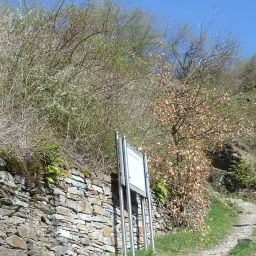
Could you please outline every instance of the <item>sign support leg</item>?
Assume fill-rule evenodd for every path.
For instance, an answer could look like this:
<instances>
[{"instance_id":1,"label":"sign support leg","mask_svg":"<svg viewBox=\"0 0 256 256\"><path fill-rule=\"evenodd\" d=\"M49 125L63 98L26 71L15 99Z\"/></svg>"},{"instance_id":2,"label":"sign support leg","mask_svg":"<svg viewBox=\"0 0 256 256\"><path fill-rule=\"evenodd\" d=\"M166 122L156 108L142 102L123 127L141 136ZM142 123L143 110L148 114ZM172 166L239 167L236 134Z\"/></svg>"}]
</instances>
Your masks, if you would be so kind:
<instances>
[{"instance_id":1,"label":"sign support leg","mask_svg":"<svg viewBox=\"0 0 256 256\"><path fill-rule=\"evenodd\" d=\"M124 164L125 175L126 187L126 191L127 203L129 220L130 238L131 255L134 256L135 256L134 238L133 227L132 208L131 199L130 188L129 173L127 159L127 148L126 139L124 135L123 140L123 154L124 160L123 158Z\"/></svg>"},{"instance_id":2,"label":"sign support leg","mask_svg":"<svg viewBox=\"0 0 256 256\"><path fill-rule=\"evenodd\" d=\"M115 134L116 147L117 163L118 181L119 196L120 210L121 225L122 231L122 243L123 249L122 247L122 252L124 256L127 256L127 250L125 228L124 207L123 192L123 188L121 180L122 179L123 167L123 160L122 155L123 157L122 150L122 143L119 137L117 130Z\"/></svg>"},{"instance_id":3,"label":"sign support leg","mask_svg":"<svg viewBox=\"0 0 256 256\"><path fill-rule=\"evenodd\" d=\"M148 209L149 216L150 234L151 244L153 253L155 253L155 246L154 239L153 224L152 215L151 200L151 196L149 182L148 168L147 163L147 157L145 153L144 155L144 167L146 182L146 189L147 193Z\"/></svg>"},{"instance_id":4,"label":"sign support leg","mask_svg":"<svg viewBox=\"0 0 256 256\"><path fill-rule=\"evenodd\" d=\"M145 201L144 197L140 196L141 202L142 216L143 230L144 244L144 248L147 252L148 248L147 235L146 223L145 208Z\"/></svg>"}]
</instances>

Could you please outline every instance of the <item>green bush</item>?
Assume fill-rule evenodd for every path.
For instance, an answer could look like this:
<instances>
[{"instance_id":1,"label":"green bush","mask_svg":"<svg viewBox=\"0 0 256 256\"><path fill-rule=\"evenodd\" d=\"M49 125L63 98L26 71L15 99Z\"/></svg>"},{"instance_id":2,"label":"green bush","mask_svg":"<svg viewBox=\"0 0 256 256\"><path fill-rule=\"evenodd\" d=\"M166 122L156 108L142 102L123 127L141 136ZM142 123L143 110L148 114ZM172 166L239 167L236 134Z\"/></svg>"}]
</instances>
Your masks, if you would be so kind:
<instances>
[{"instance_id":1,"label":"green bush","mask_svg":"<svg viewBox=\"0 0 256 256\"><path fill-rule=\"evenodd\" d=\"M226 186L229 191L233 192L237 190L245 188L252 189L256 189L256 175L255 164L248 162L244 161L240 161L238 162L232 162L229 169L228 173L225 177L225 182Z\"/></svg>"},{"instance_id":2,"label":"green bush","mask_svg":"<svg viewBox=\"0 0 256 256\"><path fill-rule=\"evenodd\" d=\"M170 193L167 183L163 180L161 180L156 183L157 184L152 185L152 188L155 193L156 196L162 204L164 204L168 198L169 194L169 191Z\"/></svg>"},{"instance_id":3,"label":"green bush","mask_svg":"<svg viewBox=\"0 0 256 256\"><path fill-rule=\"evenodd\" d=\"M59 146L58 146L54 144L49 144L45 142L38 142L40 143L36 143L36 145L34 149L34 157L38 160L39 160L42 166L43 172L42 177L45 182L52 183L57 183L59 178L67 177L68 175L68 166L69 166L68 162L63 156L60 151Z\"/></svg>"},{"instance_id":4,"label":"green bush","mask_svg":"<svg viewBox=\"0 0 256 256\"><path fill-rule=\"evenodd\" d=\"M80 7L73 5L63 5L58 12L40 7L39 1L37 7L28 5L24 10L15 11L10 7L4 7L0 4L1 19L0 24L0 43L4 50L0 52L1 67L0 74L0 99L5 109L9 112L13 111L16 116L33 116L34 125L38 120L42 120L55 131L57 135L73 152L81 155L86 158L87 163L105 163L104 169L114 162L111 154L114 148L113 131L117 129L133 138L138 147L145 138L145 130L149 128L148 111L155 91L149 84L147 76L150 72L149 56L145 54L145 50L149 51L155 47L159 37L159 31L154 28L153 20L140 10L123 10L119 4L107 0L86 2Z\"/></svg>"},{"instance_id":5,"label":"green bush","mask_svg":"<svg viewBox=\"0 0 256 256\"><path fill-rule=\"evenodd\" d=\"M8 172L15 175L16 174L21 174L26 175L27 171L27 166L23 159L13 148L9 147L8 147L4 149L1 149L0 153L0 157L4 160L6 164L6 168Z\"/></svg>"},{"instance_id":6,"label":"green bush","mask_svg":"<svg viewBox=\"0 0 256 256\"><path fill-rule=\"evenodd\" d=\"M9 172L13 174L20 174L25 176L26 184L31 187L33 187L37 185L39 181L43 180L47 183L58 183L59 178L67 177L68 175L69 164L66 158L64 153L60 150L58 146L54 144L50 144L41 141L32 144L26 155L21 153L19 150L11 147L6 147L0 151L0 156L6 163L6 167Z\"/></svg>"}]
</instances>

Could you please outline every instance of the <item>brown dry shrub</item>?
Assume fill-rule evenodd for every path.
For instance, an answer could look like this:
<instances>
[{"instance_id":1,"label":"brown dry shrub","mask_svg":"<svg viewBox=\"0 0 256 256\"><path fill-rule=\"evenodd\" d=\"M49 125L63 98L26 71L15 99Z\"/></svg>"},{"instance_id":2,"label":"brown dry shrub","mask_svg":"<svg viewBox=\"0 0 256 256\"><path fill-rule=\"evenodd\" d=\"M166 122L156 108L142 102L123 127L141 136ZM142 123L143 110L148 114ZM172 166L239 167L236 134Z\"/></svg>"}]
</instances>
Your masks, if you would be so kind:
<instances>
[{"instance_id":1,"label":"brown dry shrub","mask_svg":"<svg viewBox=\"0 0 256 256\"><path fill-rule=\"evenodd\" d=\"M158 128L159 140L152 151L152 153L155 157L151 159L151 167L154 171L152 173L154 183L164 180L169 188L168 200L166 200L166 205L170 208L171 214L175 224L179 226L182 225L198 228L202 227L204 217L208 207L208 199L206 191L206 179L208 174L209 162L205 153L211 143L221 143L241 129L236 123L231 123L223 113L228 108L229 98L227 93L224 93L216 88L209 88L207 77L198 79L194 76L188 77L182 81L178 81L173 77L172 68L161 59L157 64L157 72L152 76L161 91L162 89L162 94L153 111L153 114L158 123ZM197 70L193 70L193 74L196 74Z\"/></svg>"}]
</instances>

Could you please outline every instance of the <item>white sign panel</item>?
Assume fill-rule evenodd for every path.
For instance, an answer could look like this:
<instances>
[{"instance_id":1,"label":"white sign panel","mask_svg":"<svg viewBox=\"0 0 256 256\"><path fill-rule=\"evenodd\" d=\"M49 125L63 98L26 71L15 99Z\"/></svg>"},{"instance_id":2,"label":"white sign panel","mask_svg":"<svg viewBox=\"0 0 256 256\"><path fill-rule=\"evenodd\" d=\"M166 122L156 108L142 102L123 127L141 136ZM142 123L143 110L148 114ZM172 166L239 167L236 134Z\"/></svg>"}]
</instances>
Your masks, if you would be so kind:
<instances>
[{"instance_id":1,"label":"white sign panel","mask_svg":"<svg viewBox=\"0 0 256 256\"><path fill-rule=\"evenodd\" d=\"M128 144L127 146L127 162L130 180L130 185L131 189L143 196L146 197L145 174L144 171L143 159L143 156L137 151L133 150Z\"/></svg>"}]
</instances>

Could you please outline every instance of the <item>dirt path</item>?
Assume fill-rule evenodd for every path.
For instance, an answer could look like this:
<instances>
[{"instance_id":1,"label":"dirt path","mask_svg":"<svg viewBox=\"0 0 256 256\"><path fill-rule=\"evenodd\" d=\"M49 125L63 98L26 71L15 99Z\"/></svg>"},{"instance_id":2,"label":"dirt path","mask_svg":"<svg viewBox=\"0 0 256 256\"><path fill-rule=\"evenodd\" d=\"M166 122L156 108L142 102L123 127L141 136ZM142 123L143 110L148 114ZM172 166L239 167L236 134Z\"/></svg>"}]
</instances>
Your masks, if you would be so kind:
<instances>
[{"instance_id":1,"label":"dirt path","mask_svg":"<svg viewBox=\"0 0 256 256\"><path fill-rule=\"evenodd\" d=\"M234 229L230 235L223 241L210 250L206 250L196 254L198 256L210 256L214 255L216 256L227 255L230 250L236 245L239 239L250 239L252 232L252 231L256 226L256 205L252 203L243 201L244 200L238 199L229 199L227 200L238 206L243 211L240 217L239 224L235 225Z\"/></svg>"}]
</instances>

